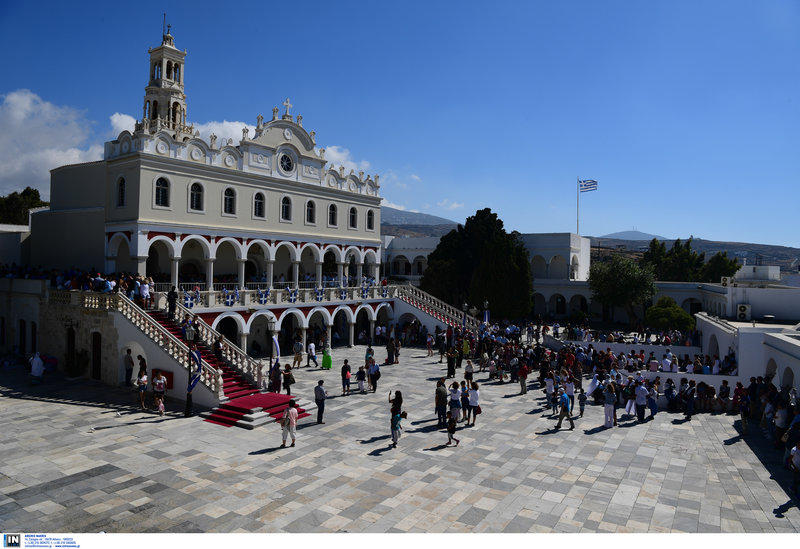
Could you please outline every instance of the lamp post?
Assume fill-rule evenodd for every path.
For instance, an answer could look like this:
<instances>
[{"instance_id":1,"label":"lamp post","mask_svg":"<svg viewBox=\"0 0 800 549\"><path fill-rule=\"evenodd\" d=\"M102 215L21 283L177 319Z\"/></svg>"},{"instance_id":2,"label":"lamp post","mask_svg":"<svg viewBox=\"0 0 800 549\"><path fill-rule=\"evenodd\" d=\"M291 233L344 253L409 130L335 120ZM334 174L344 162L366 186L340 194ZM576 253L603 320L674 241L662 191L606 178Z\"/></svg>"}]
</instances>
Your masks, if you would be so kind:
<instances>
[{"instance_id":1,"label":"lamp post","mask_svg":"<svg viewBox=\"0 0 800 549\"><path fill-rule=\"evenodd\" d=\"M464 302L462 306L463 314L462 323L462 327L463 329L466 325L466 317L468 309L469 306L467 302Z\"/></svg>"},{"instance_id":2,"label":"lamp post","mask_svg":"<svg viewBox=\"0 0 800 549\"><path fill-rule=\"evenodd\" d=\"M270 350L269 357L269 366L267 374L268 376L268 385L272 378L272 370L274 365L273 361L274 351L274 340L273 331L275 327L275 319L271 317L267 317L267 324L269 336L269 346ZM274 387L272 387L273 391L276 392Z\"/></svg>"}]
</instances>

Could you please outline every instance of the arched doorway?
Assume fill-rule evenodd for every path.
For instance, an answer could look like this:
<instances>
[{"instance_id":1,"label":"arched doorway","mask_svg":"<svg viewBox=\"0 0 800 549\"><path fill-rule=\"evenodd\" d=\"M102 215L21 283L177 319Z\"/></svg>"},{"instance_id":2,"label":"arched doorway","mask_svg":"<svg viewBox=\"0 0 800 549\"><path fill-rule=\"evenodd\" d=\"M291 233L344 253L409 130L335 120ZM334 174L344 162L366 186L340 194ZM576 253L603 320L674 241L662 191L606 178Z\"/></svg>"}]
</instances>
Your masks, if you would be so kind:
<instances>
[{"instance_id":1,"label":"arched doorway","mask_svg":"<svg viewBox=\"0 0 800 549\"><path fill-rule=\"evenodd\" d=\"M354 336L357 344L365 345L371 343L370 324L370 319L369 312L363 308L356 314L355 332Z\"/></svg>"},{"instance_id":2,"label":"arched doorway","mask_svg":"<svg viewBox=\"0 0 800 549\"><path fill-rule=\"evenodd\" d=\"M784 389L791 390L794 386L794 373L791 367L786 367L783 373L781 384L781 388Z\"/></svg>"},{"instance_id":3,"label":"arched doorway","mask_svg":"<svg viewBox=\"0 0 800 549\"><path fill-rule=\"evenodd\" d=\"M331 331L331 348L349 345L349 332L348 315L342 308L335 313L333 317Z\"/></svg>"},{"instance_id":4,"label":"arched doorway","mask_svg":"<svg viewBox=\"0 0 800 549\"><path fill-rule=\"evenodd\" d=\"M223 335L225 339L233 343L238 346L240 343L239 332L239 328L234 318L230 317L225 317L219 321L216 327L216 331Z\"/></svg>"},{"instance_id":5,"label":"arched doorway","mask_svg":"<svg viewBox=\"0 0 800 549\"><path fill-rule=\"evenodd\" d=\"M712 334L709 339L709 348L707 354L711 356L719 356L719 347L717 339L715 334Z\"/></svg>"},{"instance_id":6,"label":"arched doorway","mask_svg":"<svg viewBox=\"0 0 800 549\"><path fill-rule=\"evenodd\" d=\"M770 359L767 364L765 373L765 377L770 378L768 379L774 380L777 372L777 364L774 359Z\"/></svg>"}]
</instances>

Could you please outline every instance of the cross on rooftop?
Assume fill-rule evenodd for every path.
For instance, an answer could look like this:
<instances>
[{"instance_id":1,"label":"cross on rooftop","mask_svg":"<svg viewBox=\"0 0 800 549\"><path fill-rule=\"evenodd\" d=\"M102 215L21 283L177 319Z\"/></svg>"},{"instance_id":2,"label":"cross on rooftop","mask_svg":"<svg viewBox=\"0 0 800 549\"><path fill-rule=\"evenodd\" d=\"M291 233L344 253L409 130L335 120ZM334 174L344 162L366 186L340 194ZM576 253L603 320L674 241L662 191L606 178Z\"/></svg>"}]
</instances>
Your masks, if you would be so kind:
<instances>
[{"instance_id":1,"label":"cross on rooftop","mask_svg":"<svg viewBox=\"0 0 800 549\"><path fill-rule=\"evenodd\" d=\"M293 107L293 105L289 102L289 98L287 98L283 103L283 104L286 108L286 115L289 115L289 109Z\"/></svg>"}]
</instances>

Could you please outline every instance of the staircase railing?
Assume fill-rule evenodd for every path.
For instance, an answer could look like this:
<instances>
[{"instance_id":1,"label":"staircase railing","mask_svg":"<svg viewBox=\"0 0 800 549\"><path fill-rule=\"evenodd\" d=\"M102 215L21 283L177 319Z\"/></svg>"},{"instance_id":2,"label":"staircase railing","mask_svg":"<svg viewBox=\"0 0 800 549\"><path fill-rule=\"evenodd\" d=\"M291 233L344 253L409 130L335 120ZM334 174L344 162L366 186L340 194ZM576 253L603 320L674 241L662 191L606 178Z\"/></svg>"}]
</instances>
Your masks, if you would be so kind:
<instances>
[{"instance_id":1,"label":"staircase railing","mask_svg":"<svg viewBox=\"0 0 800 549\"><path fill-rule=\"evenodd\" d=\"M92 292L80 292L79 304L83 309L115 310L121 314L186 370L193 371L193 366L189 358L189 349L187 345L167 330L123 294L108 294ZM224 398L222 377L220 372L205 361L201 362L202 369L200 382L207 386L220 398ZM50 291L51 295L57 292L68 294L72 292Z\"/></svg>"},{"instance_id":2,"label":"staircase railing","mask_svg":"<svg viewBox=\"0 0 800 549\"><path fill-rule=\"evenodd\" d=\"M262 362L249 356L245 351L226 338L222 351L222 357L229 366L251 383L261 390L264 372ZM196 317L197 322L195 326L197 339L213 350L214 342L216 342L221 334L215 330L199 317ZM187 314L193 318L197 315L179 303L177 309L180 318Z\"/></svg>"},{"instance_id":3,"label":"staircase railing","mask_svg":"<svg viewBox=\"0 0 800 549\"><path fill-rule=\"evenodd\" d=\"M467 328L472 329L477 329L480 325L480 321L472 315L466 314L457 308L450 305L430 294L410 285L394 286L394 292L395 296L414 305L415 302L425 306L450 320L455 325L459 325L465 323Z\"/></svg>"}]
</instances>

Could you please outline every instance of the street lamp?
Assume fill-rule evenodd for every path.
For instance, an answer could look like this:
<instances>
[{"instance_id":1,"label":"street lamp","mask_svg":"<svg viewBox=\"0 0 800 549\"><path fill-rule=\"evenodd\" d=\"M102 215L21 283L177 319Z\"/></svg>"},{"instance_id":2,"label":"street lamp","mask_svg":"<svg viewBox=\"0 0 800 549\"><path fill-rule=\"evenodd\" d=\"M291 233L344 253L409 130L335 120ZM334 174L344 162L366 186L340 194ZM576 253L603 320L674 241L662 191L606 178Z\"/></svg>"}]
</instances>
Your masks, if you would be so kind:
<instances>
[{"instance_id":1,"label":"street lamp","mask_svg":"<svg viewBox=\"0 0 800 549\"><path fill-rule=\"evenodd\" d=\"M270 366L267 374L271 377L272 369L274 365L273 361L274 351L274 338L273 333L275 326L275 319L268 315L267 320L268 331L270 339L269 343L270 351ZM273 386L273 390L275 389Z\"/></svg>"}]
</instances>

